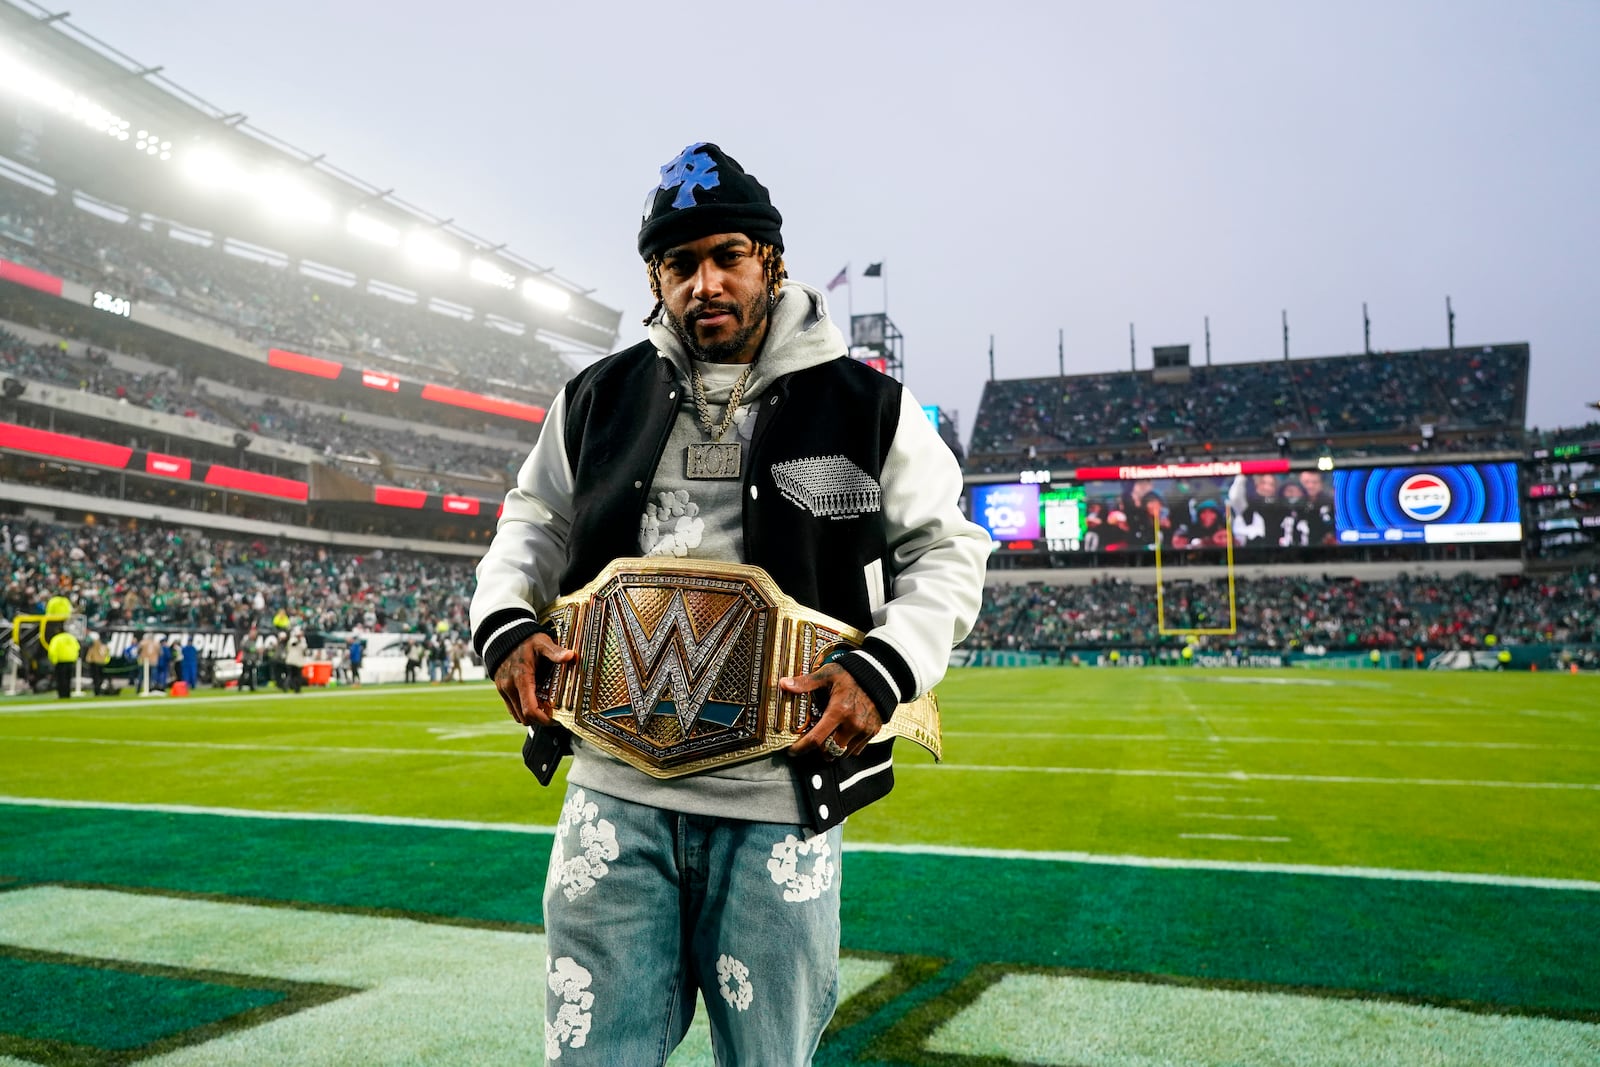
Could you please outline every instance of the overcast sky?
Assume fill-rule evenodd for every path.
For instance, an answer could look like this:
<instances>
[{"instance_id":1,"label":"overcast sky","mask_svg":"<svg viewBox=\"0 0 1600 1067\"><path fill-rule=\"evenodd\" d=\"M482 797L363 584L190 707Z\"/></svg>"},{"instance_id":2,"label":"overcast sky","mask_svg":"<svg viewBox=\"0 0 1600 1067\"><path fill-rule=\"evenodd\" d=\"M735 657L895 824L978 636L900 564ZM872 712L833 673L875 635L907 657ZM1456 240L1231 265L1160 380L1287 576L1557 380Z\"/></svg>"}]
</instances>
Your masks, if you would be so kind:
<instances>
[{"instance_id":1,"label":"overcast sky","mask_svg":"<svg viewBox=\"0 0 1600 1067\"><path fill-rule=\"evenodd\" d=\"M1581 424L1600 385L1600 2L1052 3L837 2L766 4L141 0L62 0L74 23L250 123L582 283L624 314L621 345L639 339L650 296L634 245L641 205L661 166L690 141L715 141L770 187L782 213L790 275L821 288L848 262L855 278L830 294L835 315L882 310L885 287L859 273L871 261L886 263L888 312L905 336L906 381L920 400L958 411L964 440L977 410L992 333L1000 378L1054 374L1062 329L1067 373L1127 369L1129 323L1136 324L1139 366L1150 366L1150 346L1188 342L1201 363L1208 314L1216 363L1281 356L1280 311L1288 311L1294 357L1360 352L1365 300L1377 350L1444 345L1446 294L1455 303L1458 344L1527 341L1533 346L1529 425Z\"/></svg>"}]
</instances>

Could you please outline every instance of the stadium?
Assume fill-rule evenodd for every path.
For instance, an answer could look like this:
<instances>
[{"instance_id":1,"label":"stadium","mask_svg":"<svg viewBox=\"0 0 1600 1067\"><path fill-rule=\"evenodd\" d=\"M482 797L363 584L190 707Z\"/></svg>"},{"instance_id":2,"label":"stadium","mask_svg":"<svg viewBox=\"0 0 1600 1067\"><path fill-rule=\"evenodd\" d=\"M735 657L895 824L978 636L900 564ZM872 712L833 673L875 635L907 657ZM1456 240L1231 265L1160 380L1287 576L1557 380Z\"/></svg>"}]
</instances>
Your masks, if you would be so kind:
<instances>
[{"instance_id":1,"label":"stadium","mask_svg":"<svg viewBox=\"0 0 1600 1067\"><path fill-rule=\"evenodd\" d=\"M0 777L0 1064L513 1063L538 1049L544 936L539 892L562 794L534 784L468 632L475 566L553 399L576 369L619 346L624 317L584 285L217 109L52 16L0 3L0 620L5 621ZM1530 342L1454 336L1439 348L1290 355L1214 364L1209 342L1132 351L1126 371L1013 377L989 375L965 442L950 408L923 409L963 465L965 510L994 538L982 613L940 687L945 760L902 746L895 797L852 816L845 838L841 1002L815 1062L831 1065L1600 1065L1600 423L1529 430ZM851 315L852 356L894 376L916 357L886 312ZM668 1063L713 1063L703 1019ZM61 634L83 649L62 671L54 651Z\"/></svg>"}]
</instances>

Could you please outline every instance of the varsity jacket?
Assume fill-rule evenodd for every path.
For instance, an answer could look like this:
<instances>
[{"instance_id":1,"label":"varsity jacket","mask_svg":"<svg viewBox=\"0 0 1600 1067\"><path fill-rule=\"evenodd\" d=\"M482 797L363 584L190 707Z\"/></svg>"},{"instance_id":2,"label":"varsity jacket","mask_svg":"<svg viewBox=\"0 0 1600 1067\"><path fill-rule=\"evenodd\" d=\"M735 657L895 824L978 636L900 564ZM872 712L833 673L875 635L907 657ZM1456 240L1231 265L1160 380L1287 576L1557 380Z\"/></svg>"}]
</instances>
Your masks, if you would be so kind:
<instances>
[{"instance_id":1,"label":"varsity jacket","mask_svg":"<svg viewBox=\"0 0 1600 1067\"><path fill-rule=\"evenodd\" d=\"M968 633L978 613L989 536L958 509L961 478L957 463L907 391L896 381L849 358L820 293L787 282L751 383L758 409L743 466L741 494L744 561L762 566L788 595L868 634L863 647L839 660L888 720L897 704L924 694L943 676L950 648ZM615 558L640 555L639 524L688 379L686 355L659 319L649 340L604 359L574 377L552 404L539 439L507 497L495 538L479 566L471 613L474 645L491 677L508 654L537 631L536 613L557 596L581 588ZM868 746L859 757L795 762L797 782L813 828L824 831L892 789L892 741ZM546 785L569 747L563 727L532 729L523 751L530 768Z\"/></svg>"}]
</instances>

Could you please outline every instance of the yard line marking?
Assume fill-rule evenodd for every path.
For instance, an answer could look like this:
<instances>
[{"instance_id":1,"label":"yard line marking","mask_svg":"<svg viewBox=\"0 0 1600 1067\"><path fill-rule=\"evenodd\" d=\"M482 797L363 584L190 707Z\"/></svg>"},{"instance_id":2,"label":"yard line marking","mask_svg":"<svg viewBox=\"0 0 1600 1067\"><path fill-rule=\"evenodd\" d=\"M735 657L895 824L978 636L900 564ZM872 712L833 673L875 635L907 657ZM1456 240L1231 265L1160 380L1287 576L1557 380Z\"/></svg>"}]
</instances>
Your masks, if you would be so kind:
<instances>
[{"instance_id":1,"label":"yard line marking","mask_svg":"<svg viewBox=\"0 0 1600 1067\"><path fill-rule=\"evenodd\" d=\"M1184 818L1200 818L1226 820L1261 821L1279 821L1279 817L1275 815L1257 814L1243 814L1212 812L1196 812L1192 813L1180 812L1177 817Z\"/></svg>"},{"instance_id":2,"label":"yard line marking","mask_svg":"<svg viewBox=\"0 0 1600 1067\"><path fill-rule=\"evenodd\" d=\"M1240 782L1265 781L1340 784L1354 784L1560 790L1600 791L1600 783L1479 780L1280 774L1237 771L1222 772L1152 769L998 765L906 762L896 766L899 771L929 770L943 772L1088 775L1189 778L1226 778Z\"/></svg>"},{"instance_id":3,"label":"yard line marking","mask_svg":"<svg viewBox=\"0 0 1600 1067\"><path fill-rule=\"evenodd\" d=\"M359 755L456 756L487 758L521 757L519 752L508 750L493 751L477 750L392 748L345 746L329 746L313 744L299 745L149 740L145 739L129 740L110 738L84 738L49 736L12 736L5 739L12 742L75 744L201 749L205 750L348 754Z\"/></svg>"},{"instance_id":4,"label":"yard line marking","mask_svg":"<svg viewBox=\"0 0 1600 1067\"><path fill-rule=\"evenodd\" d=\"M538 835L553 835L556 827L510 823L489 823L473 821L347 813L324 813L231 808L162 803L137 803L0 796L0 805L89 810L103 810L215 816L264 820L283 820L350 823L424 828L477 830Z\"/></svg>"},{"instance_id":5,"label":"yard line marking","mask_svg":"<svg viewBox=\"0 0 1600 1067\"><path fill-rule=\"evenodd\" d=\"M1179 870L1207 870L1242 873L1303 875L1381 880L1490 885L1498 887L1600 892L1600 881L1460 872L1336 866L1090 853L1077 851L1000 849L964 846L844 841L845 852L893 854ZM137 803L8 796L0 795L0 805L33 807L166 813L246 818L340 822L528 834L553 835L555 827L512 823L490 823L367 814L272 811L158 803Z\"/></svg>"},{"instance_id":6,"label":"yard line marking","mask_svg":"<svg viewBox=\"0 0 1600 1067\"><path fill-rule=\"evenodd\" d=\"M375 722L369 717L340 718L264 715L205 715L140 713L126 714L115 705L103 705L108 712L116 710L117 714L91 717L97 724L109 719L119 722L168 722L222 724L283 724L358 728L372 730ZM384 728L402 728L456 730L488 728L491 724L506 728L512 736L522 735L524 731L508 718L493 719L475 723L421 719L411 720L388 717L383 722ZM53 716L52 721L59 722L63 717Z\"/></svg>"},{"instance_id":7,"label":"yard line marking","mask_svg":"<svg viewBox=\"0 0 1600 1067\"><path fill-rule=\"evenodd\" d=\"M20 704L0 703L0 714L77 710L92 708L121 709L167 705L167 701L180 700L186 706L261 700L276 700L296 695L282 691L257 693L204 696L192 695L180 698L161 696L124 698L120 697L104 698L98 701L88 696L65 701L56 698L46 701L32 701ZM356 686L310 692L310 696L345 699L435 696L460 689L487 688L491 684L482 680L462 683L452 683L449 688L419 687L402 683Z\"/></svg>"},{"instance_id":8,"label":"yard line marking","mask_svg":"<svg viewBox=\"0 0 1600 1067\"><path fill-rule=\"evenodd\" d=\"M1168 742L1171 748L1201 747L1211 744L1299 744L1371 747L1421 747L1499 750L1537 750L1592 751L1598 746L1526 742L1381 739L1250 736L1218 736L1193 740L1175 739L1165 734L1115 734L1072 732L1049 732L956 731L944 730L941 736L950 737L995 738L1031 740L1098 740L1124 742ZM1203 758L1222 758L1213 754Z\"/></svg>"},{"instance_id":9,"label":"yard line marking","mask_svg":"<svg viewBox=\"0 0 1600 1067\"><path fill-rule=\"evenodd\" d=\"M1183 839L1196 840L1218 840L1281 843L1291 842L1293 838L1277 836L1262 836L1240 835L1221 833L1184 833L1177 836Z\"/></svg>"},{"instance_id":10,"label":"yard line marking","mask_svg":"<svg viewBox=\"0 0 1600 1067\"><path fill-rule=\"evenodd\" d=\"M1253 797L1225 796L1196 796L1180 795L1173 798L1180 801L1187 801L1213 803L1236 803L1259 804L1264 803L1263 798Z\"/></svg>"}]
</instances>

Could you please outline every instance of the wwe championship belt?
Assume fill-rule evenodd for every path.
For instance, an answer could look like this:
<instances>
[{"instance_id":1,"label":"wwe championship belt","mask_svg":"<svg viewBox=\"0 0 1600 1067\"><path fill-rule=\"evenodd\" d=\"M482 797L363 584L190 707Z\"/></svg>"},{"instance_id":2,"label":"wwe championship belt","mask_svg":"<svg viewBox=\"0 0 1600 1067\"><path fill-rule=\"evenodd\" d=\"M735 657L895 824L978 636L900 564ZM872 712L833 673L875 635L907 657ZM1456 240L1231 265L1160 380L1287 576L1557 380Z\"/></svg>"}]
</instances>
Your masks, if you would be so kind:
<instances>
[{"instance_id":1,"label":"wwe championship belt","mask_svg":"<svg viewBox=\"0 0 1600 1067\"><path fill-rule=\"evenodd\" d=\"M788 748L820 719L827 692L789 694L778 687L779 678L812 673L835 654L859 646L864 634L792 600L761 567L690 560L627 559L613 562L585 587L552 603L541 618L555 629L557 642L579 653L571 662L539 664L538 697L558 721L591 744L654 777L668 779L761 758ZM903 735L941 757L938 703L931 693L898 707L873 743Z\"/></svg>"}]
</instances>

